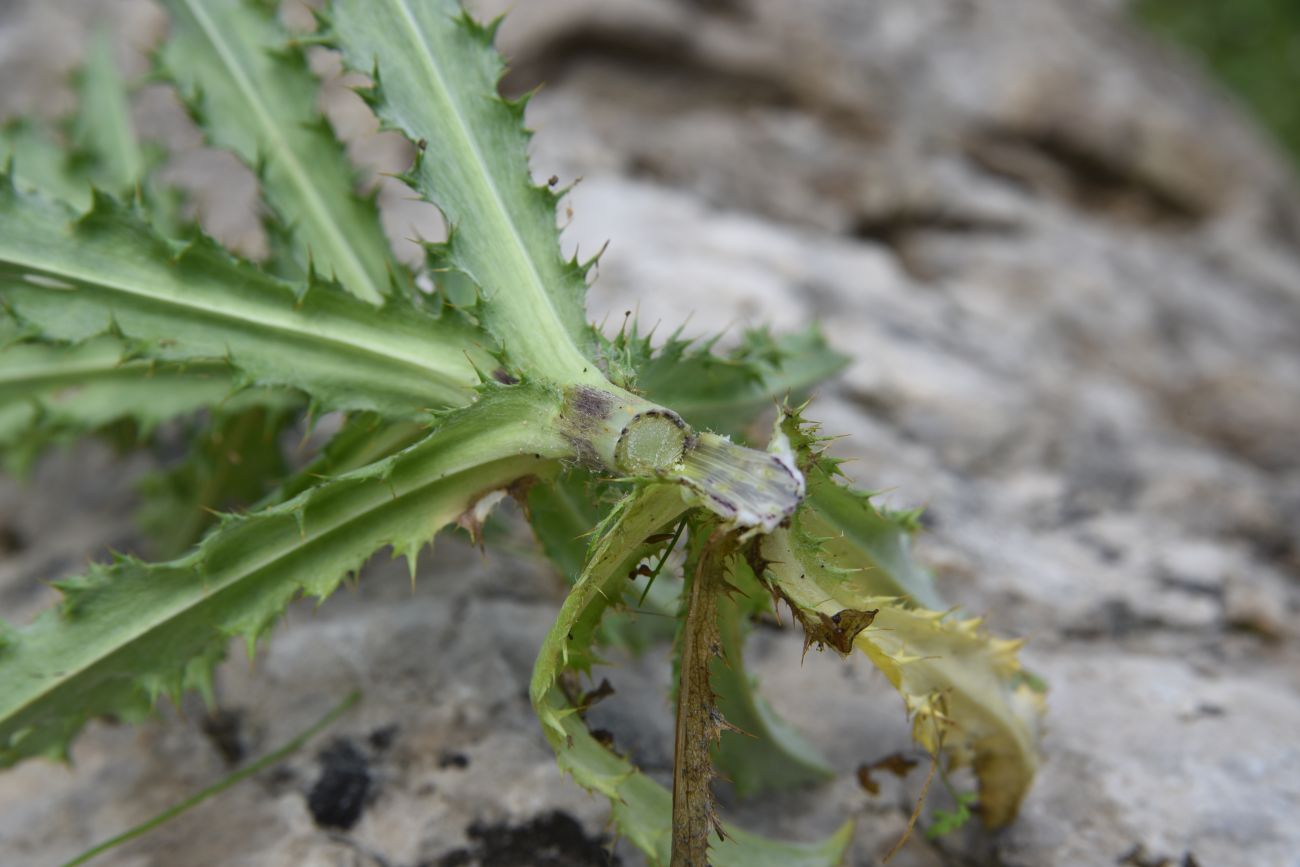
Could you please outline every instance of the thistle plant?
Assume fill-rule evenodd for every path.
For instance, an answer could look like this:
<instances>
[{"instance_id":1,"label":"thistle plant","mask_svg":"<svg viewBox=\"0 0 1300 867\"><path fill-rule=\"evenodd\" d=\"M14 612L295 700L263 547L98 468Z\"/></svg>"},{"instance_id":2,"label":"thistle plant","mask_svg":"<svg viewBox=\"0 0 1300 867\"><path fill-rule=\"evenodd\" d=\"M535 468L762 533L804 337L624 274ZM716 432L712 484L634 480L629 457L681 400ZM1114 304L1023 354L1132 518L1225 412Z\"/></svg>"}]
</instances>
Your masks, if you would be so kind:
<instances>
[{"instance_id":1,"label":"thistle plant","mask_svg":"<svg viewBox=\"0 0 1300 867\"><path fill-rule=\"evenodd\" d=\"M843 364L815 331L781 337L751 331L731 350L674 335L659 345L630 322L612 336L588 324L584 302L591 262L561 257L555 210L563 190L531 180L523 101L501 98L493 33L450 0L334 0L311 35L284 32L271 5L257 0L167 0L172 34L156 56L157 74L173 83L211 145L231 151L257 172L271 251L260 264L238 258L182 220L175 195L154 180L157 157L138 143L126 112L127 94L101 43L80 78L82 105L60 142L34 125L10 125L0 137L7 157L0 185L0 437L9 467L22 468L47 444L86 433L129 434L139 443L164 422L188 436L187 458L144 488L147 513L168 515L160 545L180 556L157 564L118 555L56 585L63 600L29 625L0 627L0 767L34 757L67 758L72 739L90 717L140 720L161 700L194 689L213 701L213 671L234 638L254 648L296 596L323 599L385 547L411 565L440 532L460 526L477 539L493 506L510 497L522 504L544 551L573 585L537 657L530 696L559 764L578 784L608 797L617 831L661 865L831 865L841 861L850 827L817 844L772 842L719 819L710 784L720 770L743 794L826 779L832 770L757 694L741 655L752 620L787 611L811 648L864 653L898 691L917 742L948 770L969 765L978 780L978 813L990 827L1010 822L1035 772L1041 694L1016 661L1017 642L999 640L945 606L909 551L917 515L887 511L848 485L815 426L788 403ZM356 173L316 104L318 83L305 62L309 45L329 46L373 83L361 92L382 123L414 143L415 162L399 179L442 212L449 230L417 269L401 264L384 236L374 200L356 196ZM605 644L644 648L664 621L645 612L672 614L677 727L671 792L588 731L583 716L600 691L585 686ZM291 471L276 448L277 432L333 411L346 421L311 463ZM764 449L742 444L753 418L784 400ZM253 500L254 506L210 516L213 508Z\"/></svg>"}]
</instances>

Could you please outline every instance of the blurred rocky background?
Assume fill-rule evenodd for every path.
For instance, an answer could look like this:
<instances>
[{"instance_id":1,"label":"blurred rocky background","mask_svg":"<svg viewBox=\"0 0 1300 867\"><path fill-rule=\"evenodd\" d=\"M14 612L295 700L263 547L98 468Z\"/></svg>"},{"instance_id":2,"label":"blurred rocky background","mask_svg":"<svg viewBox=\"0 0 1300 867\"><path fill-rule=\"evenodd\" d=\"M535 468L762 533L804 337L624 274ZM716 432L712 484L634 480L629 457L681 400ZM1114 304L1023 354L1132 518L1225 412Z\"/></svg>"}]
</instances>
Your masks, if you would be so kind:
<instances>
[{"instance_id":1,"label":"blurred rocky background","mask_svg":"<svg viewBox=\"0 0 1300 867\"><path fill-rule=\"evenodd\" d=\"M1200 64L1149 35L1121 0L533 0L514 4L500 37L514 68L503 86L515 93L543 85L530 107L536 174L580 182L568 200L566 243L591 252L610 239L591 298L592 317L618 325L626 312L698 335L765 322L790 331L816 320L853 363L813 405L857 481L897 507L928 506L919 552L951 601L986 616L996 631L1030 637L1025 662L1051 684L1047 761L1017 823L995 835L972 826L933 842L915 833L893 865L1293 867L1300 864L1300 208L1293 159ZM31 763L0 776L0 864L52 865L180 800L296 734L354 687L365 689L363 704L292 759L98 861L106 865L635 865L640 856L609 836L606 806L559 775L524 695L534 652L564 592L516 521L486 556L449 536L413 590L383 555L356 588L318 607L299 605L252 666L238 650L221 673L218 713L188 703L136 728L96 723L77 742L72 769ZM770 699L843 770L832 785L754 801L723 800L738 819L768 833L810 838L857 819L852 865L874 864L902 833L923 773L864 792L854 768L910 745L899 700L865 661L801 655L799 634L760 629L750 653ZM0 482L0 612L21 623L53 599L43 582L75 573L107 548L148 550L132 520L133 479L163 458L140 453L125 461L91 443L49 455L29 480ZM60 115L73 105L66 81L98 19L118 34L124 69L141 76L166 19L147 1L10 0L0 3L0 114ZM1186 34L1287 140L1296 142L1298 19L1263 16L1261 4L1179 4L1151 1L1137 11L1166 31ZM255 217L253 178L230 158L206 149L165 87L146 84L136 104L142 130L176 152L165 176L186 188L209 230L251 256L265 249ZM672 754L664 652L610 670L617 693L592 713L641 763L662 777ZM401 169L409 151L375 126L324 51L325 106L371 173ZM390 180L379 181L395 244L437 221ZM951 796L936 790L930 807L951 808Z\"/></svg>"}]
</instances>

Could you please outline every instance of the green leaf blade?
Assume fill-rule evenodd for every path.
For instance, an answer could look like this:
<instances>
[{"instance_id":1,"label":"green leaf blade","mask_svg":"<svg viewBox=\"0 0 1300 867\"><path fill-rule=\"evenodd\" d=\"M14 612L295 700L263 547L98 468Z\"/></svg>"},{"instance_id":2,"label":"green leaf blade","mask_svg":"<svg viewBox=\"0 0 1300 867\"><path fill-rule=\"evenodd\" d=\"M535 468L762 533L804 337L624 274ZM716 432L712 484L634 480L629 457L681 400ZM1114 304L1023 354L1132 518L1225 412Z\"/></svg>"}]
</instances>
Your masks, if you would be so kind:
<instances>
[{"instance_id":1,"label":"green leaf blade","mask_svg":"<svg viewBox=\"0 0 1300 867\"><path fill-rule=\"evenodd\" d=\"M855 580L866 583L870 595L895 596L906 598L921 608L943 610L947 608L936 587L933 575L916 561L911 552L911 531L892 516L875 507L867 496L837 484L819 468L808 473L808 507L798 518L799 530L820 541L821 546L840 562L856 564Z\"/></svg>"},{"instance_id":2,"label":"green leaf blade","mask_svg":"<svg viewBox=\"0 0 1300 867\"><path fill-rule=\"evenodd\" d=\"M0 172L6 173L17 188L28 192L36 190L67 203L78 210L90 207L92 191L90 184L84 175L71 169L66 152L49 131L29 120L15 120L0 126Z\"/></svg>"},{"instance_id":3,"label":"green leaf blade","mask_svg":"<svg viewBox=\"0 0 1300 867\"><path fill-rule=\"evenodd\" d=\"M719 632L725 665L720 661L714 665L711 680L719 710L727 721L742 732L724 731L714 754L715 764L742 797L769 791L779 791L833 779L834 770L820 753L792 726L779 716L759 692L757 682L746 670L743 653L749 618L756 613L767 609L769 594L742 558L735 558L727 581L738 590L719 599Z\"/></svg>"},{"instance_id":4,"label":"green leaf blade","mask_svg":"<svg viewBox=\"0 0 1300 867\"><path fill-rule=\"evenodd\" d=\"M657 552L665 543L659 539L690 507L676 486L660 484L639 489L619 503L602 523L581 579L570 593L538 656L529 693L560 767L584 787L610 798L612 818L619 832L645 853L653 865L668 865L672 856L672 794L594 739L564 691L561 677L567 671L588 671L598 661L592 649L602 618L627 593L627 572L641 560ZM795 864L804 867L833 867L841 862L851 836L851 826L846 825L828 839L813 843L785 843L772 841L724 824L730 839L724 843L713 837L709 861L719 867L774 867Z\"/></svg>"},{"instance_id":5,"label":"green leaf blade","mask_svg":"<svg viewBox=\"0 0 1300 867\"><path fill-rule=\"evenodd\" d=\"M825 445L831 438L820 435L820 425L803 420L799 413L785 408L776 424L791 444L807 484L807 498L791 526L792 533L810 550L820 550L846 570L846 578L862 596L898 596L924 609L943 610L948 608L936 586L933 575L914 559L910 547L917 525L917 513L888 512L872 502L875 495L849 489L839 468L840 461L825 455Z\"/></svg>"},{"instance_id":6,"label":"green leaf blade","mask_svg":"<svg viewBox=\"0 0 1300 867\"><path fill-rule=\"evenodd\" d=\"M801 400L814 386L839 372L849 359L831 349L817 328L773 338L765 331L749 331L744 342L725 356L712 353L712 340L697 346L673 336L636 370L636 387L649 399L673 408L697 428L742 438L757 414L784 400Z\"/></svg>"},{"instance_id":7,"label":"green leaf blade","mask_svg":"<svg viewBox=\"0 0 1300 867\"><path fill-rule=\"evenodd\" d=\"M552 482L534 486L528 493L530 523L546 556L559 573L572 585L580 579L594 536L594 529L604 522L623 491L613 483L606 482L581 469L572 469ZM627 583L639 602L634 608L607 613L599 626L599 644L641 653L658 641L673 637L681 580L673 575L661 574L654 578L640 574Z\"/></svg>"},{"instance_id":8,"label":"green leaf blade","mask_svg":"<svg viewBox=\"0 0 1300 867\"><path fill-rule=\"evenodd\" d=\"M964 620L902 604L896 597L871 595L870 587L855 579L856 561L830 556L822 546L808 542L793 531L780 530L763 540L762 553L768 579L804 626L809 642L830 643L833 637L849 641L868 656L902 696L913 725L913 737L933 755L947 754L951 767L972 765L980 782L981 817L991 827L1003 826L1014 816L1038 769L1043 698L1023 679L1017 654L1021 642L995 639L980 629L980 620ZM855 635L833 634L827 624L840 623L846 612L875 612ZM848 644L836 648L847 653Z\"/></svg>"},{"instance_id":9,"label":"green leaf blade","mask_svg":"<svg viewBox=\"0 0 1300 867\"><path fill-rule=\"evenodd\" d=\"M84 163L84 176L94 185L125 197L144 181L147 160L137 138L131 115L128 89L114 59L112 42L108 31L101 29L92 40L85 65L77 74L78 110L72 120L69 138L75 160Z\"/></svg>"},{"instance_id":10,"label":"green leaf blade","mask_svg":"<svg viewBox=\"0 0 1300 867\"><path fill-rule=\"evenodd\" d=\"M805 630L805 644L830 645L845 655L855 646L863 651L898 691L913 722L913 737L933 755L946 754L951 767L972 766L980 783L981 815L990 828L1004 825L1013 818L1037 771L1044 697L1023 674L1017 655L1022 642L996 639L984 632L979 619L962 619L938 606L932 610L918 603L939 601L931 576L911 559L908 548L913 522L878 511L868 497L837 484L837 462L823 454L818 427L794 414L783 414L777 424L790 442L809 483L810 494L787 526L761 540L757 563L776 595L786 601Z\"/></svg>"},{"instance_id":11,"label":"green leaf blade","mask_svg":"<svg viewBox=\"0 0 1300 867\"><path fill-rule=\"evenodd\" d=\"M268 496L262 505L269 505L289 499L318 484L323 480L358 469L415 444L427 434L427 424L413 421L386 421L383 417L373 413L354 413L318 456Z\"/></svg>"},{"instance_id":12,"label":"green leaf blade","mask_svg":"<svg viewBox=\"0 0 1300 867\"><path fill-rule=\"evenodd\" d=\"M78 342L110 331L122 335L139 354L162 361L227 360L248 382L301 388L323 409L370 409L392 417L418 418L431 409L468 404L479 379L475 364L488 370L493 361L480 345L483 337L452 313L435 318L394 297L380 309L335 291L307 290L271 278L202 237L181 246L165 240L132 213L101 195L90 212L78 218L56 203L18 192L0 178L0 300L22 321L49 339Z\"/></svg>"},{"instance_id":13,"label":"green leaf blade","mask_svg":"<svg viewBox=\"0 0 1300 867\"><path fill-rule=\"evenodd\" d=\"M35 342L17 343L0 350L0 446L14 469L21 470L43 445L92 431L116 421L130 419L143 435L170 418L224 403L237 388L228 365L218 361L202 361L181 365L132 360L127 346L118 338L104 334L75 345Z\"/></svg>"},{"instance_id":14,"label":"green leaf blade","mask_svg":"<svg viewBox=\"0 0 1300 867\"><path fill-rule=\"evenodd\" d=\"M149 565L127 557L60 585L65 602L14 634L0 653L0 767L35 755L63 756L74 733L92 716L107 714L134 720L148 712L158 696L194 688L210 693L211 670L231 636L255 642L299 594L323 598L375 551L385 546L409 559L441 529L472 508L480 497L530 475L552 473L557 460L570 455L568 442L547 432L557 408L554 399L540 388L521 386L486 395L473 409L453 413L421 443L392 457L309 490L293 500L247 516L229 518L190 555L167 564Z\"/></svg>"},{"instance_id":15,"label":"green leaf blade","mask_svg":"<svg viewBox=\"0 0 1300 867\"><path fill-rule=\"evenodd\" d=\"M440 208L453 232L445 250L446 266L462 271L480 288L483 318L518 366L556 381L603 384L603 379L585 354L587 340L584 269L561 258L555 219L556 196L548 188L533 185L527 163L527 134L522 125L522 106L505 102L497 95L497 81L505 67L491 45L491 31L474 23L455 0L337 0L332 5L334 33L348 66L377 80L370 98L381 120L420 145L421 153L408 178L417 191Z\"/></svg>"},{"instance_id":16,"label":"green leaf blade","mask_svg":"<svg viewBox=\"0 0 1300 867\"><path fill-rule=\"evenodd\" d=\"M212 144L228 149L259 172L263 191L271 207L291 225L299 265L334 279L359 298L378 304L397 280L406 281L405 270L394 258L373 203L355 195L355 170L316 106L318 83L308 66L305 53L276 22L272 6L252 0L166 0L174 30L160 57L162 69L175 83Z\"/></svg>"}]
</instances>

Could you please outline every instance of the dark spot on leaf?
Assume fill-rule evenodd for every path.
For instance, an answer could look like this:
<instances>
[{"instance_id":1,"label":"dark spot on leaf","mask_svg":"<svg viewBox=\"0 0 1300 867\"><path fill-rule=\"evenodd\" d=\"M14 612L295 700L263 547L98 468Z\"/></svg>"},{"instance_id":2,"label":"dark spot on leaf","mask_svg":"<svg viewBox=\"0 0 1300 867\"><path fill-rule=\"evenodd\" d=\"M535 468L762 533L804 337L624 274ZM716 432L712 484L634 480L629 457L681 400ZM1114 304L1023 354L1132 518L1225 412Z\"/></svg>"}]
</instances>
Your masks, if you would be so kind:
<instances>
[{"instance_id":1,"label":"dark spot on leaf","mask_svg":"<svg viewBox=\"0 0 1300 867\"><path fill-rule=\"evenodd\" d=\"M449 750L445 750L440 753L438 760L438 767L441 769L453 769L462 770L467 769L470 765L470 760L468 756L461 752Z\"/></svg>"},{"instance_id":2,"label":"dark spot on leaf","mask_svg":"<svg viewBox=\"0 0 1300 867\"><path fill-rule=\"evenodd\" d=\"M325 828L350 829L359 821L371 790L372 781L366 758L349 740L336 740L317 756L323 770L307 796L307 805L317 825Z\"/></svg>"},{"instance_id":3,"label":"dark spot on leaf","mask_svg":"<svg viewBox=\"0 0 1300 867\"><path fill-rule=\"evenodd\" d=\"M506 385L513 385L519 382L518 378L511 374L503 368L498 368L493 371L492 376L497 382Z\"/></svg>"},{"instance_id":4,"label":"dark spot on leaf","mask_svg":"<svg viewBox=\"0 0 1300 867\"><path fill-rule=\"evenodd\" d=\"M588 419L603 420L609 416L612 406L612 397L605 392L582 386L577 386L570 391L570 402L574 410L581 416Z\"/></svg>"}]
</instances>

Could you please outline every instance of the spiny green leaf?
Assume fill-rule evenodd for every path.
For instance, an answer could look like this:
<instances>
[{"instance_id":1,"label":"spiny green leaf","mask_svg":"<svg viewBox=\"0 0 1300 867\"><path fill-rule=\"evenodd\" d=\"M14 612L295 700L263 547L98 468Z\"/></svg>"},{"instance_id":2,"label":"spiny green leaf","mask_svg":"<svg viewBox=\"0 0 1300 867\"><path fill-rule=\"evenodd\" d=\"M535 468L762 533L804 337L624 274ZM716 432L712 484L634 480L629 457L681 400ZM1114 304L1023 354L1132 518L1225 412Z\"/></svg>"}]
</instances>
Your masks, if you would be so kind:
<instances>
[{"instance_id":1,"label":"spiny green leaf","mask_svg":"<svg viewBox=\"0 0 1300 867\"><path fill-rule=\"evenodd\" d=\"M354 470L386 457L412 445L428 434L429 424L419 422L389 421L374 413L354 413L317 456L276 491L269 495L265 505L286 500L325 480Z\"/></svg>"},{"instance_id":2,"label":"spiny green leaf","mask_svg":"<svg viewBox=\"0 0 1300 867\"><path fill-rule=\"evenodd\" d=\"M137 138L131 117L128 91L113 57L113 47L108 31L100 29L92 40L85 65L77 72L78 111L72 118L69 137L73 158L88 182L119 195L130 195L145 176L146 160Z\"/></svg>"},{"instance_id":3,"label":"spiny green leaf","mask_svg":"<svg viewBox=\"0 0 1300 867\"><path fill-rule=\"evenodd\" d=\"M536 485L528 491L530 523L550 561L571 584L579 579L594 537L593 529L601 524L624 492L620 486L599 479L587 471L575 468L552 482ZM638 601L634 609L609 612L601 622L598 639L600 644L641 652L657 641L672 638L681 583L674 575L660 574L651 582L651 575L629 574L628 588Z\"/></svg>"},{"instance_id":4,"label":"spiny green leaf","mask_svg":"<svg viewBox=\"0 0 1300 867\"><path fill-rule=\"evenodd\" d=\"M185 222L180 218L181 194L176 189L159 184L150 174L161 163L161 150L139 143L130 116L128 91L113 61L108 35L102 31L95 39L87 64L74 74L79 103L75 114L62 124L67 146L50 130L29 121L14 121L0 128L0 168L12 159L15 186L26 191L37 190L80 211L91 207L93 186L109 190L125 199L137 199L147 213L151 222L166 235L177 235Z\"/></svg>"},{"instance_id":5,"label":"spiny green leaf","mask_svg":"<svg viewBox=\"0 0 1300 867\"><path fill-rule=\"evenodd\" d=\"M724 731L713 758L723 776L731 781L740 795L747 796L770 790L782 790L831 779L835 773L817 750L787 722L780 718L758 691L758 683L745 670L743 653L750 618L768 607L769 595L744 559L734 558L727 580L737 590L719 599L719 634L725 661L714 665L711 682L719 711L740 732Z\"/></svg>"},{"instance_id":6,"label":"spiny green leaf","mask_svg":"<svg viewBox=\"0 0 1300 867\"><path fill-rule=\"evenodd\" d=\"M792 444L807 483L807 500L797 514L792 530L806 547L819 549L851 571L859 591L866 595L903 597L922 608L942 610L947 608L935 585L933 576L914 559L911 552L911 540L916 528L916 513L891 513L878 508L872 500L873 495L855 491L836 481L844 476L838 471L838 462L823 453L820 446L828 440L818 434L818 426L807 422L796 413L787 410L777 422Z\"/></svg>"},{"instance_id":7,"label":"spiny green leaf","mask_svg":"<svg viewBox=\"0 0 1300 867\"><path fill-rule=\"evenodd\" d=\"M179 189L161 182L157 175L166 157L165 151L156 144L142 142L134 125L130 101L131 92L114 59L111 36L107 29L102 29L95 35L86 63L74 75L78 99L77 110L66 124L69 149L65 159L65 169L77 182L78 196L60 195L57 188L46 190L83 211L91 204L91 187L109 191L122 200L135 202L158 231L170 237L179 236L192 222L181 214L185 196Z\"/></svg>"},{"instance_id":8,"label":"spiny green leaf","mask_svg":"<svg viewBox=\"0 0 1300 867\"><path fill-rule=\"evenodd\" d=\"M946 753L953 767L972 764L980 781L982 817L992 827L1012 819L1037 770L1042 694L1027 684L1015 654L1021 642L996 640L979 629L979 620L962 620L925 606L940 603L930 575L912 560L908 547L915 522L878 511L868 497L837 484L837 462L821 452L827 438L796 414L785 414L777 421L809 483L809 495L788 526L761 540L756 560L778 596L786 601L805 628L807 643L830 644L843 653L853 646L862 648L901 693L913 723L913 736L933 754Z\"/></svg>"},{"instance_id":9,"label":"spiny green leaf","mask_svg":"<svg viewBox=\"0 0 1300 867\"><path fill-rule=\"evenodd\" d=\"M652 400L673 408L696 427L736 437L744 437L756 415L783 399L801 400L811 388L843 368L849 359L831 349L816 327L802 332L774 338L765 330L748 331L741 345L723 357L712 353L713 341L698 342L681 340L675 335L636 368L636 389Z\"/></svg>"},{"instance_id":10,"label":"spiny green leaf","mask_svg":"<svg viewBox=\"0 0 1300 867\"><path fill-rule=\"evenodd\" d=\"M91 200L91 186L87 179L69 166L66 152L50 131L29 120L15 120L0 126L0 171L11 172L11 182L24 191L40 190L46 195L59 199L79 209L89 207Z\"/></svg>"},{"instance_id":11,"label":"spiny green leaf","mask_svg":"<svg viewBox=\"0 0 1300 867\"><path fill-rule=\"evenodd\" d=\"M587 355L584 267L561 259L555 220L556 195L549 187L532 183L527 162L528 135L522 124L523 104L504 101L496 91L504 64L491 45L492 28L477 25L455 0L337 0L332 4L333 34L350 68L373 76L376 85L366 95L382 121L416 142L421 152L407 179L418 192L440 208L453 232L442 250L442 266L462 271L480 288L482 317L518 367L554 381L605 384Z\"/></svg>"},{"instance_id":12,"label":"spiny green leaf","mask_svg":"<svg viewBox=\"0 0 1300 867\"><path fill-rule=\"evenodd\" d=\"M678 415L612 386L589 356L583 304L585 267L561 260L554 218L556 195L548 186L532 185L527 166L527 135L522 127L523 104L503 101L495 90L504 65L492 46L492 28L479 26L454 0L375 0L338 0L332 6L334 36L350 68L370 72L376 84L367 96L382 120L417 142L419 156L407 179L416 190L440 207L452 229L441 253L443 265L463 272L481 291L479 318L495 336L514 367L542 380L566 385L574 395L599 392L605 413L576 413L573 419L592 448L585 460L631 476L677 478L697 492L701 502L738 525L769 528L792 512L803 488L769 456L749 451L710 434L692 437ZM746 465L734 473L724 472L726 462Z\"/></svg>"},{"instance_id":13,"label":"spiny green leaf","mask_svg":"<svg viewBox=\"0 0 1300 867\"><path fill-rule=\"evenodd\" d=\"M807 507L798 514L796 521L797 532L805 535L807 542L816 544L838 562L855 564L855 579L872 595L887 595L905 598L923 608L942 610L947 607L936 589L933 576L915 560L911 553L911 528L891 515L876 508L868 496L838 485L819 469L807 475L809 486Z\"/></svg>"},{"instance_id":14,"label":"spiny green leaf","mask_svg":"<svg viewBox=\"0 0 1300 867\"><path fill-rule=\"evenodd\" d=\"M229 149L258 171L265 198L289 229L299 264L333 280L363 300L378 303L396 281L407 285L405 269L397 263L385 236L374 203L355 195L356 174L330 127L316 107L318 83L308 66L305 52L277 23L273 6L254 0L165 0L172 17L172 33L160 55L161 70L175 81L187 105L213 145Z\"/></svg>"},{"instance_id":15,"label":"spiny green leaf","mask_svg":"<svg viewBox=\"0 0 1300 867\"><path fill-rule=\"evenodd\" d=\"M592 646L601 617L624 596L627 571L662 547L661 534L675 523L688 507L678 486L654 485L639 489L619 503L602 524L581 579L571 591L543 645L534 670L529 693L560 766L582 786L609 798L616 830L644 852L654 865L667 865L671 857L672 825L672 794L592 737L573 702L577 699L565 694L565 671L588 671L597 661ZM809 844L776 843L724 824L729 839L710 848L710 862L717 867L828 867L839 863L852 833L848 824L825 842Z\"/></svg>"},{"instance_id":16,"label":"spiny green leaf","mask_svg":"<svg viewBox=\"0 0 1300 867\"><path fill-rule=\"evenodd\" d=\"M25 629L0 654L0 767L33 755L66 755L69 741L89 717L107 714L130 720L146 714L160 695L174 695L191 687L210 693L211 671L230 637L241 636L251 645L277 619L286 604L300 593L322 599L374 552L387 545L413 563L418 550L485 495L529 475L550 472L572 449L555 431L556 397L535 386L492 389L474 407L449 415L428 438L404 452L318 486L285 503L243 517L229 516L191 555L169 563L149 565L127 557L94 568L84 577L59 583L65 601Z\"/></svg>"},{"instance_id":17,"label":"spiny green leaf","mask_svg":"<svg viewBox=\"0 0 1300 867\"><path fill-rule=\"evenodd\" d=\"M279 281L234 258L203 236L183 244L167 241L129 211L100 194L91 211L78 219L61 205L19 192L0 176L0 300L20 319L54 340L79 341L110 331L124 336L139 354L160 360L225 359L249 382L302 388L323 409L366 409L397 417L418 418L430 409L468 404L479 378L474 363L487 370L491 358L478 346L481 337L451 313L436 319L396 297L379 309L337 292L316 290L300 294L301 287Z\"/></svg>"},{"instance_id":18,"label":"spiny green leaf","mask_svg":"<svg viewBox=\"0 0 1300 867\"><path fill-rule=\"evenodd\" d=\"M0 350L0 447L11 470L21 471L43 445L77 436L125 418L133 421L142 435L164 420L226 401L236 388L228 365L219 361L198 361L181 365L134 360L124 341L106 334L75 345L39 342L15 343Z\"/></svg>"},{"instance_id":19,"label":"spiny green leaf","mask_svg":"<svg viewBox=\"0 0 1300 867\"><path fill-rule=\"evenodd\" d=\"M913 737L933 754L946 753L952 768L971 764L980 782L981 813L990 828L1011 821L1036 772L1042 696L1017 677L1020 667L1016 655L1021 642L994 639L980 629L980 620L962 620L937 612L910 607L895 597L873 595L873 582L854 559L828 552L823 546L806 542L796 531L779 530L761 541L761 557L775 593L788 603L805 630L807 643L829 644L846 654L853 645L864 651L901 694L913 724Z\"/></svg>"}]
</instances>

